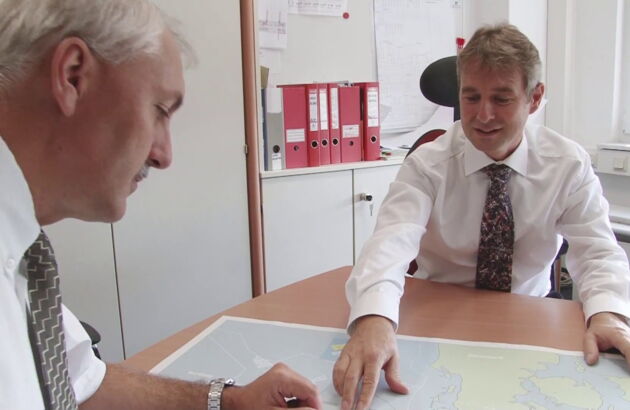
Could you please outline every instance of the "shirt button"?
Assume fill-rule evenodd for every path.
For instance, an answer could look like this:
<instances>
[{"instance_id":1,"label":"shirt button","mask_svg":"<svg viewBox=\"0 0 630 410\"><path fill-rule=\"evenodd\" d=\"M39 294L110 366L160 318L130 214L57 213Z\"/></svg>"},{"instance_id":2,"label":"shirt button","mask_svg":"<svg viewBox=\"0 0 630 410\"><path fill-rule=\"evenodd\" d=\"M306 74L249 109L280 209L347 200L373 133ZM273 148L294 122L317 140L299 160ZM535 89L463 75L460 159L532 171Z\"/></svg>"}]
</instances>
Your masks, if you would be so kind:
<instances>
[{"instance_id":1,"label":"shirt button","mask_svg":"<svg viewBox=\"0 0 630 410\"><path fill-rule=\"evenodd\" d=\"M5 268L8 271L12 271L14 270L16 266L16 262L15 259L11 258L10 258L6 261ZM9 272L7 273L11 273L13 272Z\"/></svg>"}]
</instances>

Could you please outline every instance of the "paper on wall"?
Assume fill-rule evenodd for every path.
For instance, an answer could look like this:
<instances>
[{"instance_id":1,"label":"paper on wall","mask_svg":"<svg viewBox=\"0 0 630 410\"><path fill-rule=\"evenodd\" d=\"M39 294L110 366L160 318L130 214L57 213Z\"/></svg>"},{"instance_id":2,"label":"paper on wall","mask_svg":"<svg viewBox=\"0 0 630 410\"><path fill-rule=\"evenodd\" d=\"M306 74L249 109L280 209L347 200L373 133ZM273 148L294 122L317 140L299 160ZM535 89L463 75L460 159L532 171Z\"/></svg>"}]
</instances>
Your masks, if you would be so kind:
<instances>
[{"instance_id":1,"label":"paper on wall","mask_svg":"<svg viewBox=\"0 0 630 410\"><path fill-rule=\"evenodd\" d=\"M424 69L432 62L440 58L455 54L455 16L452 0L409 0L405 1L395 0L374 0L375 33L378 77L381 91L381 127L384 132L401 132L413 130L428 120L436 110L436 105L426 100L419 90L419 78Z\"/></svg>"},{"instance_id":2,"label":"paper on wall","mask_svg":"<svg viewBox=\"0 0 630 410\"><path fill-rule=\"evenodd\" d=\"M288 0L260 0L258 3L258 22L259 42L260 48L282 49L286 49L288 37L287 31L288 9Z\"/></svg>"},{"instance_id":3,"label":"paper on wall","mask_svg":"<svg viewBox=\"0 0 630 410\"><path fill-rule=\"evenodd\" d=\"M347 10L347 0L289 0L289 13L294 14L329 16L341 17Z\"/></svg>"}]
</instances>

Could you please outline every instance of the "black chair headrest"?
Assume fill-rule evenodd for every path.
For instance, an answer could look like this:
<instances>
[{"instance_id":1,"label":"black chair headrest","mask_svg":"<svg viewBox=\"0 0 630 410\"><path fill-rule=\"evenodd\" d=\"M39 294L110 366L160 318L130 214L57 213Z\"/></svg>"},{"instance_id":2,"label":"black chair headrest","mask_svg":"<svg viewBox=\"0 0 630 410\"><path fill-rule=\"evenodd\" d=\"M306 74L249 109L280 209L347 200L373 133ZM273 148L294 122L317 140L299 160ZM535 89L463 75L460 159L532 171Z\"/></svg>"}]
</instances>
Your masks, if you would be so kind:
<instances>
[{"instance_id":1,"label":"black chair headrest","mask_svg":"<svg viewBox=\"0 0 630 410\"><path fill-rule=\"evenodd\" d=\"M438 105L455 108L455 120L459 120L459 114L458 85L456 67L456 56L449 56L438 60L428 65L421 75L419 83L422 94L430 101Z\"/></svg>"}]
</instances>

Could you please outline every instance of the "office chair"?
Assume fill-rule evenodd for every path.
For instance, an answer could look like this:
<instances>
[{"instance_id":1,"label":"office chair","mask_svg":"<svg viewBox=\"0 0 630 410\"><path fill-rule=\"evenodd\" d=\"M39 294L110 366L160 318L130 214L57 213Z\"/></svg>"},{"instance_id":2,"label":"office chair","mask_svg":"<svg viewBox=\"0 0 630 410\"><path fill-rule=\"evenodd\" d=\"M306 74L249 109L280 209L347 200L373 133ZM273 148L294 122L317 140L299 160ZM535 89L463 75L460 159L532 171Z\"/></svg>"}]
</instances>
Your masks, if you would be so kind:
<instances>
[{"instance_id":1,"label":"office chair","mask_svg":"<svg viewBox=\"0 0 630 410\"><path fill-rule=\"evenodd\" d=\"M449 56L438 60L428 65L420 76L419 85L421 91L427 100L439 105L454 108L454 121L460 120L459 95L456 67L456 56ZM446 132L444 129L433 129L426 132L417 139L411 147L406 155L408 156L423 144L433 141ZM417 271L418 267L415 259L410 262L407 273L412 275Z\"/></svg>"},{"instance_id":2,"label":"office chair","mask_svg":"<svg viewBox=\"0 0 630 410\"><path fill-rule=\"evenodd\" d=\"M80 321L81 324L87 333L90 338L92 345L92 349L95 354L97 358L101 359L100 353L98 349L98 344L101 340L101 336L99 332L93 327L87 323L82 321Z\"/></svg>"},{"instance_id":3,"label":"office chair","mask_svg":"<svg viewBox=\"0 0 630 410\"><path fill-rule=\"evenodd\" d=\"M550 275L551 287L551 291L548 297L563 299L563 296L561 290L561 281L560 279L562 271L562 261L561 256L567 253L568 249L568 242L563 237L563 242L560 248L552 265Z\"/></svg>"},{"instance_id":4,"label":"office chair","mask_svg":"<svg viewBox=\"0 0 630 410\"><path fill-rule=\"evenodd\" d=\"M450 56L439 59L428 65L421 75L419 82L420 89L423 95L430 101L438 105L454 108L454 121L460 120L459 94L456 61L456 56Z\"/></svg>"},{"instance_id":5,"label":"office chair","mask_svg":"<svg viewBox=\"0 0 630 410\"><path fill-rule=\"evenodd\" d=\"M428 65L421 75L419 82L419 86L422 93L426 99L438 105L454 108L453 120L456 121L460 119L460 115L457 74L456 69L456 56L449 56L438 60ZM426 132L417 139L408 151L407 156L421 145L434 140L446 131L442 129L433 129Z\"/></svg>"}]
</instances>

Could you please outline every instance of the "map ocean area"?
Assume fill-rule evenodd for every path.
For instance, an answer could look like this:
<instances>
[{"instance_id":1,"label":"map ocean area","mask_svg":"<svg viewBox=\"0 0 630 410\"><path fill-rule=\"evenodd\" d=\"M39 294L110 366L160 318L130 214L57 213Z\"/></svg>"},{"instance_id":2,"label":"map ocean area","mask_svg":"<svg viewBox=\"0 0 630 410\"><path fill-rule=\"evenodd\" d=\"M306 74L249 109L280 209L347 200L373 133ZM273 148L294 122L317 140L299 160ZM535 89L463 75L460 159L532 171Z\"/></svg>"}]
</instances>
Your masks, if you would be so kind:
<instances>
[{"instance_id":1,"label":"map ocean area","mask_svg":"<svg viewBox=\"0 0 630 410\"><path fill-rule=\"evenodd\" d=\"M398 409L630 409L630 373L626 364L619 356L602 355L596 366L587 366L582 357L582 353L530 346L398 336L401 377L410 390L409 395L400 395L390 392L382 376L371 408L377 410ZM231 317L222 317L199 335L156 366L152 371L161 375L189 380L209 380L216 377L233 377L239 385L251 382L278 362L283 362L318 385L326 409L338 409L341 401L332 385L332 368L348 338L344 330Z\"/></svg>"}]
</instances>

